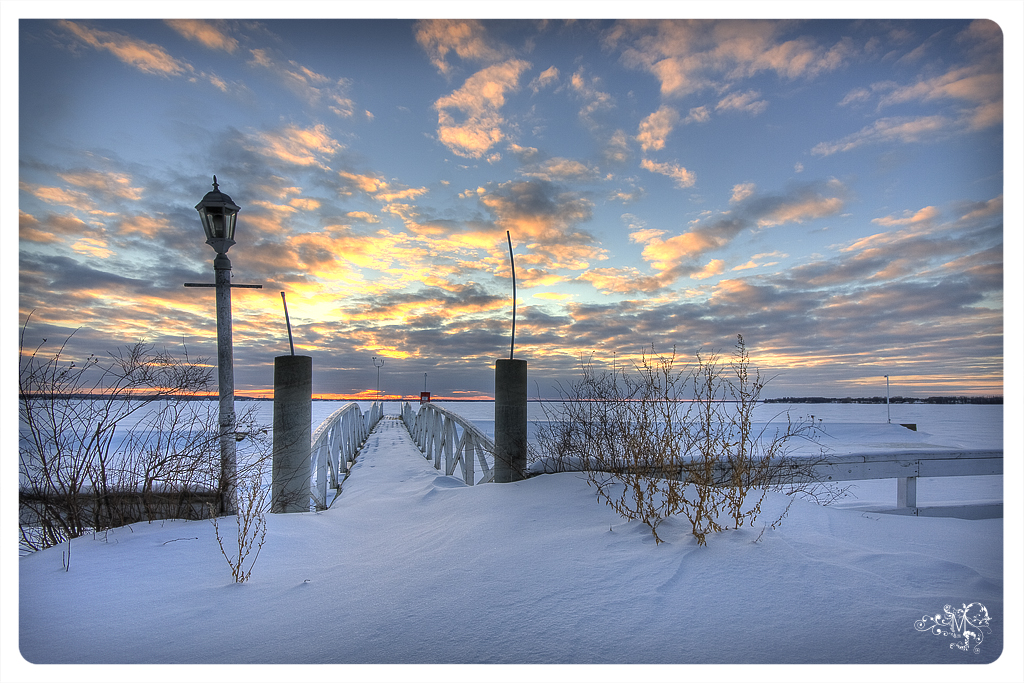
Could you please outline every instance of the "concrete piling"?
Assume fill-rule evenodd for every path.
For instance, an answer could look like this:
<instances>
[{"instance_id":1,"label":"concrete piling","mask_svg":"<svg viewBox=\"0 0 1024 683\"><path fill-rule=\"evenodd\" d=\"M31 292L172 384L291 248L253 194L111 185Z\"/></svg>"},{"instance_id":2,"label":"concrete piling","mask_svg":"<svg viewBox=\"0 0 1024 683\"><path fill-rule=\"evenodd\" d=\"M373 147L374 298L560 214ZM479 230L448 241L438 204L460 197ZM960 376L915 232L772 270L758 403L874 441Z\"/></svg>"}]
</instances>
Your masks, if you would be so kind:
<instances>
[{"instance_id":1,"label":"concrete piling","mask_svg":"<svg viewBox=\"0 0 1024 683\"><path fill-rule=\"evenodd\" d=\"M276 513L309 511L310 491L310 462L312 403L312 357L290 355L275 357L274 387L273 454L271 511Z\"/></svg>"},{"instance_id":2,"label":"concrete piling","mask_svg":"<svg viewBox=\"0 0 1024 683\"><path fill-rule=\"evenodd\" d=\"M507 483L524 479L527 465L527 361L519 359L497 359L495 366L495 436L494 482L499 483Z\"/></svg>"}]
</instances>

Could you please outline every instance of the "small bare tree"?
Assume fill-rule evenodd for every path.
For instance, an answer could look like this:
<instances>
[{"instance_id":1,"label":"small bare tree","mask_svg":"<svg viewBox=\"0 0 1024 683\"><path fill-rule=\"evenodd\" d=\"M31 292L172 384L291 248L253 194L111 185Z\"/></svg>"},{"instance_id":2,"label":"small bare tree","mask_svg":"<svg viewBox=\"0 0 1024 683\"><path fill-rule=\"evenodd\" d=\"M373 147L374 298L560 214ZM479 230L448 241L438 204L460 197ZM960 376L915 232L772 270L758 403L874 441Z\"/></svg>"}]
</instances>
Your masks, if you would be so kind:
<instances>
[{"instance_id":1,"label":"small bare tree","mask_svg":"<svg viewBox=\"0 0 1024 683\"><path fill-rule=\"evenodd\" d=\"M54 352L45 352L45 339L34 348L25 348L26 323L21 335L19 380L20 539L23 550L42 549L81 535L139 521L171 517L194 519L206 516L206 503L218 490L218 426L214 403L203 399L211 386L212 372L207 360L190 358L186 348L180 358L141 342L110 353L105 359L90 355L82 363L66 357L67 338ZM259 435L261 430L251 409L239 417L239 431Z\"/></svg>"},{"instance_id":2,"label":"small bare tree","mask_svg":"<svg viewBox=\"0 0 1024 683\"><path fill-rule=\"evenodd\" d=\"M215 510L211 508L211 519L220 549L231 570L235 583L244 583L249 579L254 565L264 544L267 530L266 515L269 505L267 498L268 489L264 481L264 472L260 469L250 471L239 479L240 486L236 489L238 496L235 519L236 525L236 552L229 554L225 547L225 542L230 540L222 536Z\"/></svg>"},{"instance_id":3,"label":"small bare tree","mask_svg":"<svg viewBox=\"0 0 1024 683\"><path fill-rule=\"evenodd\" d=\"M632 372L599 373L591 363L582 363L582 380L559 388L562 400L558 414L546 409L547 421L538 432L540 451L554 460L554 470L583 470L600 498L626 519L643 521L659 544L658 526L671 515L686 516L699 545L705 545L707 534L755 523L767 490L782 490L795 476L806 472L821 459L789 457L789 441L799 438L814 439L817 426L809 422L774 419L759 427L754 421L753 411L767 382L756 368L751 369L744 340L738 335L734 356L726 368L717 353L698 352L691 367L680 367L675 350L667 356L644 352Z\"/></svg>"}]
</instances>

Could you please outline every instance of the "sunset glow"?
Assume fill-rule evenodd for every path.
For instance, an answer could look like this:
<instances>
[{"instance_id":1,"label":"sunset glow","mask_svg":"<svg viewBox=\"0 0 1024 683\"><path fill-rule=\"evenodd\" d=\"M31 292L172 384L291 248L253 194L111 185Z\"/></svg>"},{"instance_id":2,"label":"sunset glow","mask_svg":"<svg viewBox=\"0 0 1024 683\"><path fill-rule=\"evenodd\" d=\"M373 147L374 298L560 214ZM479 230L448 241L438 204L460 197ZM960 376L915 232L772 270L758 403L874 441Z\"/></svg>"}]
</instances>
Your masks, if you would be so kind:
<instances>
[{"instance_id":1,"label":"sunset glow","mask_svg":"<svg viewBox=\"0 0 1024 683\"><path fill-rule=\"evenodd\" d=\"M509 356L513 288L506 231L512 235L517 285L516 357L529 360L531 397L557 397L556 383L575 377L582 359L620 368L652 349L690 359L699 348L729 356L740 333L764 375L774 377L768 396L878 396L886 392L906 396L1003 394L1004 28L991 20L709 21L90 19L22 19L19 24L19 322L31 315L25 346L72 337L68 354L104 353L140 340L216 361L215 292L182 285L213 280L212 258L194 206L211 187L213 175L241 209L231 258L234 282L264 286L233 291L235 384L238 396L272 397L274 357L290 352L280 292L286 293L296 353L313 356L315 397L371 400L377 396L373 355L382 358L380 393L417 402L424 385L438 398L492 397L494 360Z\"/></svg>"}]
</instances>

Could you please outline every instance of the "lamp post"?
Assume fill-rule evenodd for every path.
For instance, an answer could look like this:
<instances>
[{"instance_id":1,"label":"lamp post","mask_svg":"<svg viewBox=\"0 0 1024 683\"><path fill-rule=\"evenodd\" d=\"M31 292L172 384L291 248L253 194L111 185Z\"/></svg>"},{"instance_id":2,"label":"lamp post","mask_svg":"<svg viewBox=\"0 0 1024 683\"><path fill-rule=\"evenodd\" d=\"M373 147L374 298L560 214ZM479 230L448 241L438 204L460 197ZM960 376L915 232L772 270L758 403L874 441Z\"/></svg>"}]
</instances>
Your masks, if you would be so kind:
<instances>
[{"instance_id":1,"label":"lamp post","mask_svg":"<svg viewBox=\"0 0 1024 683\"><path fill-rule=\"evenodd\" d=\"M372 358L373 363L377 369L377 401L380 402L380 391L379 384L380 368L384 366L385 360L384 358L378 358L375 354Z\"/></svg>"},{"instance_id":2,"label":"lamp post","mask_svg":"<svg viewBox=\"0 0 1024 683\"><path fill-rule=\"evenodd\" d=\"M891 424L891 420L889 404L890 404L889 393L890 392L889 385L889 375L885 375L887 390L886 402L887 410L887 423Z\"/></svg>"},{"instance_id":3,"label":"lamp post","mask_svg":"<svg viewBox=\"0 0 1024 683\"><path fill-rule=\"evenodd\" d=\"M218 253L214 260L218 348L219 416L220 463L219 506L221 514L234 514L236 510L236 420L234 407L232 323L231 302L231 263L227 256L228 249L233 245L237 214L240 209L229 196L219 191L217 180L214 175L213 189L196 205L209 245Z\"/></svg>"}]
</instances>

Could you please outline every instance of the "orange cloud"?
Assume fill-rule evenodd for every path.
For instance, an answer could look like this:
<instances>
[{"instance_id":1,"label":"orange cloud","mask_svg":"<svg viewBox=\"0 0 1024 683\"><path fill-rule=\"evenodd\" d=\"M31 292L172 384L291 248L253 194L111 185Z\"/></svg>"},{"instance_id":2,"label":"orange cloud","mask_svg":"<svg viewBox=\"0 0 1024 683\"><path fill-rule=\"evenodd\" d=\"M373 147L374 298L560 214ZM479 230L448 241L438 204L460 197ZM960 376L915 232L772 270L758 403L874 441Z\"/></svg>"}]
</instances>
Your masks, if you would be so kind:
<instances>
[{"instance_id":1,"label":"orange cloud","mask_svg":"<svg viewBox=\"0 0 1024 683\"><path fill-rule=\"evenodd\" d=\"M446 60L448 53L453 51L460 59L484 62L493 62L502 59L507 51L503 48L493 44L487 35L484 25L476 20L459 20L439 19L419 21L415 27L415 37L439 72L446 75L450 73L451 67Z\"/></svg>"},{"instance_id":2,"label":"orange cloud","mask_svg":"<svg viewBox=\"0 0 1024 683\"><path fill-rule=\"evenodd\" d=\"M106 50L123 62L132 66L143 72L165 76L174 76L192 71L191 66L172 57L160 46L140 40L134 39L122 33L92 29L79 23L68 21L58 21L59 25L84 43L98 50Z\"/></svg>"},{"instance_id":3,"label":"orange cloud","mask_svg":"<svg viewBox=\"0 0 1024 683\"><path fill-rule=\"evenodd\" d=\"M807 220L813 220L838 213L844 205L843 199L836 197L812 196L799 199L795 201L782 203L760 216L757 221L758 227L769 227L792 222L801 223Z\"/></svg>"},{"instance_id":4,"label":"orange cloud","mask_svg":"<svg viewBox=\"0 0 1024 683\"><path fill-rule=\"evenodd\" d=\"M985 202L976 208L970 211L966 214L959 220L969 220L986 217L992 215L1000 215L1003 210L1003 194Z\"/></svg>"},{"instance_id":5,"label":"orange cloud","mask_svg":"<svg viewBox=\"0 0 1024 683\"><path fill-rule=\"evenodd\" d=\"M666 105L662 105L659 109L646 117L639 125L639 131L636 138L644 152L664 149L666 139L671 132L679 117L678 111Z\"/></svg>"},{"instance_id":6,"label":"orange cloud","mask_svg":"<svg viewBox=\"0 0 1024 683\"><path fill-rule=\"evenodd\" d=\"M681 97L706 88L717 88L741 78L751 77L762 71L772 71L785 78L813 77L838 68L853 52L852 42L843 38L831 47L820 46L807 37L779 42L779 34L788 28L787 23L771 21L684 21L674 20L644 21L618 21L605 35L605 45L611 48L622 48L622 59L628 66L647 70L660 81L662 96Z\"/></svg>"},{"instance_id":7,"label":"orange cloud","mask_svg":"<svg viewBox=\"0 0 1024 683\"><path fill-rule=\"evenodd\" d=\"M941 115L918 117L904 117L882 118L852 134L833 142L821 142L811 149L812 153L821 156L826 156L840 152L846 152L866 144L899 142L904 143L920 141L927 138L933 138L949 130L953 124L951 120Z\"/></svg>"},{"instance_id":8,"label":"orange cloud","mask_svg":"<svg viewBox=\"0 0 1024 683\"><path fill-rule=\"evenodd\" d=\"M104 259L114 255L114 252L108 248L107 243L99 239L82 237L71 245L72 250L78 253L91 257Z\"/></svg>"},{"instance_id":9,"label":"orange cloud","mask_svg":"<svg viewBox=\"0 0 1024 683\"><path fill-rule=\"evenodd\" d=\"M551 66L531 81L528 87L536 94L542 89L559 81L560 72L555 66Z\"/></svg>"},{"instance_id":10,"label":"orange cloud","mask_svg":"<svg viewBox=\"0 0 1024 683\"><path fill-rule=\"evenodd\" d=\"M730 199L730 203L736 203L741 201L754 194L756 187L754 183L736 184L732 189L732 195Z\"/></svg>"},{"instance_id":11,"label":"orange cloud","mask_svg":"<svg viewBox=\"0 0 1024 683\"><path fill-rule=\"evenodd\" d=\"M330 111L343 118L351 117L355 110L355 103L345 94L350 81L343 79L335 81L292 60L283 63L275 59L267 49L252 49L250 53L252 57L249 64L267 69L277 76L285 87L312 105L325 104Z\"/></svg>"},{"instance_id":12,"label":"orange cloud","mask_svg":"<svg viewBox=\"0 0 1024 683\"><path fill-rule=\"evenodd\" d=\"M317 199L296 197L289 200L289 205L301 211L311 211L320 207L321 203Z\"/></svg>"},{"instance_id":13,"label":"orange cloud","mask_svg":"<svg viewBox=\"0 0 1024 683\"><path fill-rule=\"evenodd\" d=\"M662 163L655 162L644 158L641 162L641 167L651 172L661 174L669 177L675 180L677 186L681 188L692 187L695 183L696 179L695 174L689 171L685 168L676 164Z\"/></svg>"},{"instance_id":14,"label":"orange cloud","mask_svg":"<svg viewBox=\"0 0 1024 683\"><path fill-rule=\"evenodd\" d=\"M597 177L598 169L593 166L574 160L559 157L550 159L522 170L522 175L529 177L534 177L550 181L561 180L589 180Z\"/></svg>"},{"instance_id":15,"label":"orange cloud","mask_svg":"<svg viewBox=\"0 0 1024 683\"><path fill-rule=\"evenodd\" d=\"M706 264L703 269L690 275L691 278L697 280L701 280L721 274L724 270L725 262L720 259L714 259Z\"/></svg>"},{"instance_id":16,"label":"orange cloud","mask_svg":"<svg viewBox=\"0 0 1024 683\"><path fill-rule=\"evenodd\" d=\"M768 106L768 101L756 99L761 95L756 91L748 91L744 93L735 92L728 95L719 101L715 107L716 111L723 110L734 110L747 112L753 116L758 115L766 110Z\"/></svg>"},{"instance_id":17,"label":"orange cloud","mask_svg":"<svg viewBox=\"0 0 1024 683\"><path fill-rule=\"evenodd\" d=\"M332 155L342 149L342 145L331 137L328 128L321 123L310 128L304 129L294 125L289 125L278 131L263 131L250 134L244 144L248 150L284 163L302 166L315 166L328 171L328 165L321 160L322 157Z\"/></svg>"},{"instance_id":18,"label":"orange cloud","mask_svg":"<svg viewBox=\"0 0 1024 683\"><path fill-rule=\"evenodd\" d=\"M140 214L132 216L127 216L118 223L118 229L123 234L129 234L134 233L143 235L151 238L163 233L171 233L177 229L168 219L161 217L157 218L144 214Z\"/></svg>"},{"instance_id":19,"label":"orange cloud","mask_svg":"<svg viewBox=\"0 0 1024 683\"><path fill-rule=\"evenodd\" d=\"M892 216L872 219L871 222L886 226L909 225L925 223L930 224L939 218L940 214L939 210L933 206L927 206L911 215L907 212L904 212L903 216L899 218Z\"/></svg>"},{"instance_id":20,"label":"orange cloud","mask_svg":"<svg viewBox=\"0 0 1024 683\"><path fill-rule=\"evenodd\" d=\"M646 275L633 268L596 268L588 270L577 277L576 281L589 283L596 289L603 293L611 293L628 294L638 292L654 292L669 284L664 277Z\"/></svg>"},{"instance_id":21,"label":"orange cloud","mask_svg":"<svg viewBox=\"0 0 1024 683\"><path fill-rule=\"evenodd\" d=\"M181 35L187 39L199 42L209 49L215 49L233 53L238 45L238 41L225 33L214 23L201 20L179 20L164 20L167 24Z\"/></svg>"},{"instance_id":22,"label":"orange cloud","mask_svg":"<svg viewBox=\"0 0 1024 683\"><path fill-rule=\"evenodd\" d=\"M73 185L97 191L110 196L133 200L138 200L142 198L142 188L131 187L131 180L126 174L91 170L80 170L72 172L57 173L59 177Z\"/></svg>"},{"instance_id":23,"label":"orange cloud","mask_svg":"<svg viewBox=\"0 0 1024 683\"><path fill-rule=\"evenodd\" d=\"M19 188L48 203L67 206L80 211L91 212L95 210L95 206L86 193L54 187L31 185L23 181L19 183Z\"/></svg>"},{"instance_id":24,"label":"orange cloud","mask_svg":"<svg viewBox=\"0 0 1024 683\"><path fill-rule=\"evenodd\" d=\"M434 106L438 113L438 139L457 155L469 158L479 158L505 137L502 128L505 122L500 113L506 93L517 90L520 74L531 66L528 62L516 59L488 67L469 77L460 89L436 101ZM460 124L456 120L451 111L460 112L464 117Z\"/></svg>"}]
</instances>

